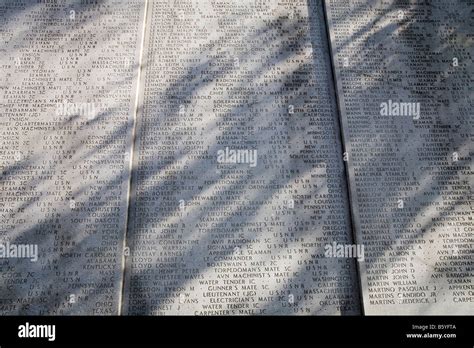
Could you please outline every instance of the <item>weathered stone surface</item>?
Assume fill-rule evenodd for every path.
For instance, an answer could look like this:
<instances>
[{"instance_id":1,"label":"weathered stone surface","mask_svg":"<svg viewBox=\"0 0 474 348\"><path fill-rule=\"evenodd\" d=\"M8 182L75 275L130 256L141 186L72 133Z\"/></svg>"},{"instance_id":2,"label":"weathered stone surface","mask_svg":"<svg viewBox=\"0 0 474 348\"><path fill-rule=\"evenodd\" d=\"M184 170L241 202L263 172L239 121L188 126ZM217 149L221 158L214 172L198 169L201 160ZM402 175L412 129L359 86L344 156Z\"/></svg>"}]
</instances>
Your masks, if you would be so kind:
<instances>
[{"instance_id":1,"label":"weathered stone surface","mask_svg":"<svg viewBox=\"0 0 474 348\"><path fill-rule=\"evenodd\" d=\"M132 255L127 259L124 314L186 314L209 315L278 314L356 314L360 312L354 259L324 258L324 245L334 242L350 243L349 211L345 188L342 155L327 42L321 3L302 1L233 1L219 2L202 0L185 2L155 1L149 3L142 80L143 96L138 121L130 222L126 239ZM232 164L219 162L232 150L244 150L257 156Z\"/></svg>"},{"instance_id":2,"label":"weathered stone surface","mask_svg":"<svg viewBox=\"0 0 474 348\"><path fill-rule=\"evenodd\" d=\"M408 4L395 1L344 1L328 0L326 2L346 151L348 156L352 208L357 241L365 246L365 262L360 263L365 314L474 314L473 278L472 175L473 70L473 3L468 1L415 1ZM397 113L396 107L403 107L414 105L413 109Z\"/></svg>"},{"instance_id":3,"label":"weathered stone surface","mask_svg":"<svg viewBox=\"0 0 474 348\"><path fill-rule=\"evenodd\" d=\"M425 2L317 0L192 0L10 1L0 4L0 237L0 315L23 314L282 315L361 314L360 287L366 314L473 314L472 144L474 4L459 0L448 7L440 0ZM365 255L327 254L328 247L364 247ZM353 256L363 256L359 261L360 278ZM333 86L333 73L337 82L337 94Z\"/></svg>"},{"instance_id":4,"label":"weathered stone surface","mask_svg":"<svg viewBox=\"0 0 474 348\"><path fill-rule=\"evenodd\" d=\"M123 269L122 255L127 207L127 196L130 179L130 152L137 85L139 45L145 8L141 0L105 1L100 4L61 3L11 0L0 4L1 75L0 80L0 240L1 246L26 244L38 247L37 262L27 258L0 258L0 314L117 314L119 310Z\"/></svg>"}]
</instances>

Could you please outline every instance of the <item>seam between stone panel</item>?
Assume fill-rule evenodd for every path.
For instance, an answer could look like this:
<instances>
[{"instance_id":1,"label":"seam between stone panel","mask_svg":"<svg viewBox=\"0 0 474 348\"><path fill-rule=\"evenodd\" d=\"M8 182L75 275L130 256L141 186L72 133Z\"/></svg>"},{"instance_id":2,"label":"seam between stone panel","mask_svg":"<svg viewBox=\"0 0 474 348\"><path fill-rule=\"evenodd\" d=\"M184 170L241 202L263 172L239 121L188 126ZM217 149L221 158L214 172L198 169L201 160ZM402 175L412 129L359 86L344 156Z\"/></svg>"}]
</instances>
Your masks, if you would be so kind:
<instances>
[{"instance_id":1,"label":"seam between stone panel","mask_svg":"<svg viewBox=\"0 0 474 348\"><path fill-rule=\"evenodd\" d=\"M125 230L123 238L122 250L121 277L121 283L119 297L118 315L122 315L123 298L125 282L126 262L125 249L127 245L127 237L128 227L131 205L131 197L132 183L134 156L135 151L136 133L137 116L139 109L139 102L141 82L141 78L143 66L143 55L145 39L145 31L147 24L147 18L148 0L145 0L143 19L143 25L141 29L141 38L136 85L135 101L132 125L132 137L129 156L129 163L128 182L126 215L125 220Z\"/></svg>"},{"instance_id":2,"label":"seam between stone panel","mask_svg":"<svg viewBox=\"0 0 474 348\"><path fill-rule=\"evenodd\" d=\"M336 69L336 64L334 60L335 52L331 39L330 26L333 24L329 17L327 0L323 0L322 5L323 19L325 28L329 57L329 62L331 73L333 92L335 97L337 122L338 124L341 148L345 153L346 149L346 139L344 136L344 126L342 118L343 117L341 107L339 96L339 86L337 80L338 75ZM352 243L357 244L358 241L353 209L353 200L351 188L351 181L349 169L349 157L348 160L343 162L343 166L345 174L345 180L348 203L349 227L352 239ZM359 262L355 260L355 267L359 296L359 303L361 315L365 315L365 311L363 297L362 274L361 274Z\"/></svg>"}]
</instances>

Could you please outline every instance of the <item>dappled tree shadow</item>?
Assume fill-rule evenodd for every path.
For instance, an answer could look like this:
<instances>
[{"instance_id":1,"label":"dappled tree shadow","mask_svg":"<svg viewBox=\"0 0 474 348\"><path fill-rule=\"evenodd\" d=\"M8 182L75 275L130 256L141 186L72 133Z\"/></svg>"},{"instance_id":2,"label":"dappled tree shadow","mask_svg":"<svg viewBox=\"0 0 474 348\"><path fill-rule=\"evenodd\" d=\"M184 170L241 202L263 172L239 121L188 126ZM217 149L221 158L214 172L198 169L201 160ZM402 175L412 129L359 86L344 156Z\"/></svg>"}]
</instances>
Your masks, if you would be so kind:
<instances>
[{"instance_id":1,"label":"dappled tree shadow","mask_svg":"<svg viewBox=\"0 0 474 348\"><path fill-rule=\"evenodd\" d=\"M331 73L324 30L312 30L307 19L309 10L317 28L322 26L322 8L320 3L308 8L305 1L287 7L259 8L262 19L248 16L248 3L242 5L228 6L225 14L215 10L217 17L190 29L179 15L181 9L172 7L163 9L169 15L163 26L186 25L174 34L173 40L184 40L187 45L177 49L166 33L157 28L151 34L154 46L181 58L172 63L158 50L145 53L143 80L147 81L138 118L136 152L127 244L132 248L126 271L124 313L133 314L358 314L358 293L353 260L324 259L323 246L335 240L327 227L339 225L336 241L350 243L348 211L335 104L330 83ZM217 151L226 147L237 149L257 149L258 165L254 168L245 165L223 165L216 162ZM341 293L331 297L318 289L339 287ZM201 29L209 37L205 44L195 40ZM207 10L206 4L200 3L191 13ZM225 18L229 25L224 28L214 23ZM295 208L287 208L288 200L294 200ZM212 293L224 299L225 303L212 298ZM294 106L294 115L288 112L289 105ZM180 211L180 201L184 203L184 209ZM178 76L168 76L178 70ZM338 301L345 306L336 308Z\"/></svg>"},{"instance_id":2,"label":"dappled tree shadow","mask_svg":"<svg viewBox=\"0 0 474 348\"><path fill-rule=\"evenodd\" d=\"M471 215L472 152L469 114L472 114L472 37L472 16L474 8L465 1L457 1L447 8L442 1L416 1L408 6L404 3L393 1L383 5L372 2L362 2L344 11L334 11L328 16L332 24L334 39L332 45L346 150L349 154L349 165L348 169L355 233L358 243L365 244L366 262L361 265L362 285L365 296L365 310L369 313L390 314L411 312L400 304L416 292L425 292L431 303L416 305L411 314L438 314L451 312L453 289L448 284L471 283L473 275L466 263L473 251L458 239L459 253L453 259L442 260L442 255L452 255L455 245L446 245L447 236L453 237L460 227L469 225L467 216ZM421 116L416 121L408 116L380 116L380 104L389 100L397 101L420 102ZM377 288L385 288L389 303L370 306L369 299L375 302ZM466 304L459 304L456 312L470 312ZM460 265L454 274L447 265ZM449 220L464 221L457 227ZM452 66L455 57L459 60L459 67ZM399 280L394 282L394 272L398 272ZM386 265L381 272L376 266L381 264ZM459 158L457 162L452 161L456 152ZM340 28L345 28L348 32L342 35ZM431 295L436 292L437 303ZM334 1L326 1L327 8ZM397 206L403 200L403 209ZM355 15L360 20L352 21ZM453 276L460 279L453 282Z\"/></svg>"},{"instance_id":3,"label":"dappled tree shadow","mask_svg":"<svg viewBox=\"0 0 474 348\"><path fill-rule=\"evenodd\" d=\"M322 1L310 0L283 4L261 1L227 2L210 11L196 0L159 9L160 25L153 27L155 37L142 60L142 82L146 87L138 105L136 129L133 133L140 33L141 3L129 8L121 4L78 5L53 7L42 15L60 24L73 8L79 19L66 25L51 26L46 19L34 23L33 34L57 27L68 32L67 40L51 35L44 45L60 43L59 51L49 52L46 76L73 78L59 83L68 88L69 102L97 102L109 95L115 103L101 107L93 121L76 114L66 117L53 116L62 92L49 85L45 93L29 93L22 102L46 103L41 112L27 121L44 122L42 131L29 131L23 117L10 116L7 94L31 71L41 71L36 55L24 54L31 34L25 29L13 30L17 16L38 11L40 6L30 0L17 7L1 6L0 37L4 38L2 66L12 66L20 58L15 74L0 76L2 99L0 176L0 241L40 244L39 261L1 259L0 314L118 314L122 306L122 314L360 314L359 276L353 259L324 258L325 243L350 243L354 240L365 245L366 262L361 264L363 290L367 293L366 273L371 264L384 261L391 270L394 263L386 261L395 245L419 245L418 241L441 238L456 227L441 223L447 212L471 209L468 187L472 182L472 149L466 129L472 126L472 49L473 9L463 0L448 8L421 1L409 6L394 2L372 19L366 11L374 2L354 2L331 23L336 27L352 29L332 47L336 77L360 81L361 89L344 89L338 84L344 143L342 147ZM434 263L437 252L450 247L442 245L409 255L406 268L423 267L416 275L417 284L446 284L447 272ZM377 115L380 103L388 99L420 101L423 112L419 120L384 119ZM217 164L216 152L224 148L258 150L257 166ZM128 57L112 68L100 67L99 52L124 52ZM376 249L370 238L380 231L391 236ZM16 193L43 192L33 198L7 203ZM439 314L438 303L420 307L418 314ZM80 70L93 90L72 84ZM74 33L80 29L94 47L80 46ZM132 178L128 169L132 136L136 134ZM210 298L228 297L234 305L212 305ZM348 184L342 159L343 147L349 153ZM368 182L374 194L366 197L357 189ZM459 180L462 184L446 205L446 195ZM69 69L60 74L54 69L70 57ZM430 30L413 20L421 14L427 20ZM443 13L445 22L429 22L433 15ZM449 162L453 152L459 152L458 165ZM424 71L426 78L412 79L416 70ZM450 64L454 55L460 59L458 70ZM124 259L124 239L132 254ZM442 280L431 279L436 266ZM404 210L396 209L399 198L404 200ZM132 183L128 215L127 204L130 179ZM227 25L217 25L210 12ZM122 13L112 18L113 5ZM200 21L191 21L195 13L203 16ZM382 53L397 42L397 50ZM129 21L135 23L130 31L124 29ZM182 40L181 47L166 44ZM22 177L21 185L14 184L14 178ZM388 306L385 315L397 311ZM106 22L113 33L103 30ZM473 278L466 270L462 278Z\"/></svg>"},{"instance_id":4,"label":"dappled tree shadow","mask_svg":"<svg viewBox=\"0 0 474 348\"><path fill-rule=\"evenodd\" d=\"M85 5L78 1L65 7L57 4L41 5L31 1L2 5L1 35L4 40L2 63L7 72L1 76L2 92L2 153L0 173L2 219L0 237L1 242L37 244L39 249L38 263L23 259L5 259L1 260L0 313L5 314L118 314L123 275L122 255L126 218L127 193L129 184L129 160L125 154L130 148L136 85L134 77L138 67L138 52L140 5L124 6L124 3ZM73 111L67 114L57 112L57 103L94 103L96 112L92 117ZM117 66L104 64L99 58L103 52L118 52L122 54ZM22 90L22 97L13 101L9 95ZM136 14L123 15L132 9Z\"/></svg>"}]
</instances>

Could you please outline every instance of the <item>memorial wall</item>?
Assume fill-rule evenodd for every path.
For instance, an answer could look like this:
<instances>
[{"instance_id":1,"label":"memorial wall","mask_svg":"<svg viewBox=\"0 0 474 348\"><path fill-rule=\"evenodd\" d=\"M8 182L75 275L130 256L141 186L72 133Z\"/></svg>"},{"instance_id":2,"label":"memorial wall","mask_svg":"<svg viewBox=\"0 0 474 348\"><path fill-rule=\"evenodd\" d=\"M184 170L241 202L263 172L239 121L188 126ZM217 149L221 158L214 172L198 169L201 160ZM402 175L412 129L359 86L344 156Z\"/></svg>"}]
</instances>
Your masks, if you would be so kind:
<instances>
[{"instance_id":1,"label":"memorial wall","mask_svg":"<svg viewBox=\"0 0 474 348\"><path fill-rule=\"evenodd\" d=\"M346 153L356 242L365 246L365 261L360 263L365 314L474 314L474 276L473 265L474 248L472 211L473 157L473 63L474 3L467 1L454 1L447 7L445 1L415 2L410 6L394 1L355 1L345 2L330 0L326 2Z\"/></svg>"},{"instance_id":2,"label":"memorial wall","mask_svg":"<svg viewBox=\"0 0 474 348\"><path fill-rule=\"evenodd\" d=\"M149 3L142 67L140 110L138 116L130 220L127 236L131 256L127 259L124 314L195 314L199 315L280 314L359 314L359 299L354 259L324 258L324 246L334 241L350 243L349 213L340 137L325 28L321 3L264 1L221 2L200 0L186 2L154 1Z\"/></svg>"},{"instance_id":3,"label":"memorial wall","mask_svg":"<svg viewBox=\"0 0 474 348\"><path fill-rule=\"evenodd\" d=\"M116 1L69 2L63 1L7 1L0 5L1 70L0 143L0 239L2 246L0 300L0 313L47 315L74 314L118 314L122 282L123 244L126 222L127 196L130 179L130 154L137 82L139 47L144 8L141 0ZM27 258L20 258L21 250L29 253Z\"/></svg>"},{"instance_id":4,"label":"memorial wall","mask_svg":"<svg viewBox=\"0 0 474 348\"><path fill-rule=\"evenodd\" d=\"M474 3L460 0L447 7L443 0L405 2L384 0L7 0L0 7L0 315L257 315L474 314L472 193L473 173L472 163Z\"/></svg>"}]
</instances>

